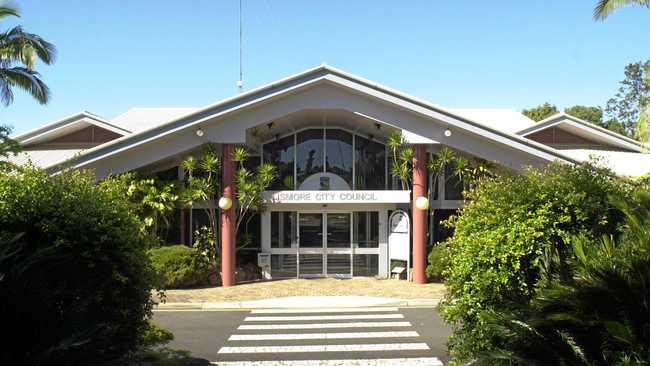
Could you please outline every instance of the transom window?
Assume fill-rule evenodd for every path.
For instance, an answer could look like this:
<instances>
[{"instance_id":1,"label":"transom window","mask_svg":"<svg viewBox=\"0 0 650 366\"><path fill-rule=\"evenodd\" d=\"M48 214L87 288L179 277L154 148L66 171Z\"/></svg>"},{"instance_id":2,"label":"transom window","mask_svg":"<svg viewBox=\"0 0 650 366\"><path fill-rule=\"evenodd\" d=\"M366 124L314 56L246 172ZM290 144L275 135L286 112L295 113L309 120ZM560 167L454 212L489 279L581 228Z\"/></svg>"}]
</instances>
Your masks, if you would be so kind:
<instances>
[{"instance_id":1,"label":"transom window","mask_svg":"<svg viewBox=\"0 0 650 366\"><path fill-rule=\"evenodd\" d=\"M278 177L271 185L271 190L382 190L386 189L386 148L384 144L375 141L370 138L338 128L311 128L275 140L262 145L262 153L264 161L274 164L278 169Z\"/></svg>"}]
</instances>

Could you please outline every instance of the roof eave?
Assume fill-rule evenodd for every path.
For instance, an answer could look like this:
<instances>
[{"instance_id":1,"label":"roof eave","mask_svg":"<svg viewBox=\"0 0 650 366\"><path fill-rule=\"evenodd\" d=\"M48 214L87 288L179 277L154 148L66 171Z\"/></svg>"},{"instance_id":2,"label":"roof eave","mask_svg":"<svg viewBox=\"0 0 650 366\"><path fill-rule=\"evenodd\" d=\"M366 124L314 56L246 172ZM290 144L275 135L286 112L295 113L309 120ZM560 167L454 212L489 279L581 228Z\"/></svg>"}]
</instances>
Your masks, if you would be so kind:
<instances>
[{"instance_id":1,"label":"roof eave","mask_svg":"<svg viewBox=\"0 0 650 366\"><path fill-rule=\"evenodd\" d=\"M100 117L86 111L81 111L40 127L12 137L13 139L22 144L25 144L47 134L70 125L81 120L86 119L92 124L119 134L123 136L130 134L130 131L114 125L108 121Z\"/></svg>"},{"instance_id":2,"label":"roof eave","mask_svg":"<svg viewBox=\"0 0 650 366\"><path fill-rule=\"evenodd\" d=\"M642 148L642 144L638 141L628 137L581 119L566 113L560 112L545 119L532 126L517 132L517 134L524 137L531 134L538 132L565 122L567 119L587 130L597 131L604 135L608 138L613 139L613 142L630 149L640 152Z\"/></svg>"}]
</instances>

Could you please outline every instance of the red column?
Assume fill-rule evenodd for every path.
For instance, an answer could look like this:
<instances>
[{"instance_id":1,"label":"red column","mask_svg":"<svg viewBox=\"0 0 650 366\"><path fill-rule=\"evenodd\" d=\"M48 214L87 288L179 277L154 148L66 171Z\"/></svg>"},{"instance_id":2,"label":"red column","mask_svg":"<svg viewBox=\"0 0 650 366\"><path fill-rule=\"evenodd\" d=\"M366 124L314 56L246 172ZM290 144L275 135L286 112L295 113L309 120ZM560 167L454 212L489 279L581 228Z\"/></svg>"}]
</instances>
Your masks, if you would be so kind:
<instances>
[{"instance_id":1,"label":"red column","mask_svg":"<svg viewBox=\"0 0 650 366\"><path fill-rule=\"evenodd\" d=\"M426 219L425 210L418 209L415 204L417 198L422 196L426 197L426 145L418 144L413 146L414 151L413 166L412 212L413 258L413 274L414 282L418 284L422 284L426 283L426 277L425 273L426 261L425 232L426 224L425 217Z\"/></svg>"},{"instance_id":2,"label":"red column","mask_svg":"<svg viewBox=\"0 0 650 366\"><path fill-rule=\"evenodd\" d=\"M222 156L222 177L223 197L231 198L233 201L233 206L227 210L221 210L221 261L222 283L222 287L228 287L235 284L235 234L234 230L235 222L234 183L234 177L235 165L232 159L232 154L235 147L231 144L224 144Z\"/></svg>"}]
</instances>

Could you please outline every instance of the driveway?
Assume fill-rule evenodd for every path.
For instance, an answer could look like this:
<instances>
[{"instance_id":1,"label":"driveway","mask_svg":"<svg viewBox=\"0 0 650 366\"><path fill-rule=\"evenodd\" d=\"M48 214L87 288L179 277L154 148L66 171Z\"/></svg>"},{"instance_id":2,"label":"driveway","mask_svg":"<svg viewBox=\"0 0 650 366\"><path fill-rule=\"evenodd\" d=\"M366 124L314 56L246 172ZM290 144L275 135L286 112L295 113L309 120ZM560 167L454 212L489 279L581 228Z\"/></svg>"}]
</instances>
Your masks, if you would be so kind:
<instances>
[{"instance_id":1,"label":"driveway","mask_svg":"<svg viewBox=\"0 0 650 366\"><path fill-rule=\"evenodd\" d=\"M448 360L445 343L450 331L433 308L409 308L368 307L360 308L264 309L241 311L156 311L154 321L173 332L176 337L170 347L189 350L193 357L201 358L225 366L310 365L377 365L441 365Z\"/></svg>"}]
</instances>

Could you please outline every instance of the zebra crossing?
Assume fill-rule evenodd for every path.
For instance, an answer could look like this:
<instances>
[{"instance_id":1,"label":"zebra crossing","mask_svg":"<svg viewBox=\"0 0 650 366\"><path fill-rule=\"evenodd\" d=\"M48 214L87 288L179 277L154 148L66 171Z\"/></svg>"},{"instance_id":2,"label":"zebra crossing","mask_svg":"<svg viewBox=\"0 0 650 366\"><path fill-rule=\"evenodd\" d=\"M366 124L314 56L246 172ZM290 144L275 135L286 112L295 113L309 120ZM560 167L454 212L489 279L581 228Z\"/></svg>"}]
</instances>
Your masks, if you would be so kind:
<instances>
[{"instance_id":1,"label":"zebra crossing","mask_svg":"<svg viewBox=\"0 0 650 366\"><path fill-rule=\"evenodd\" d=\"M213 364L225 366L280 366L285 365L308 366L359 366L363 365L382 366L403 366L407 365L422 366L432 366L443 365L409 320L396 308L326 308L318 309L265 309L253 310L245 316L242 322L218 351L218 358Z\"/></svg>"}]
</instances>

